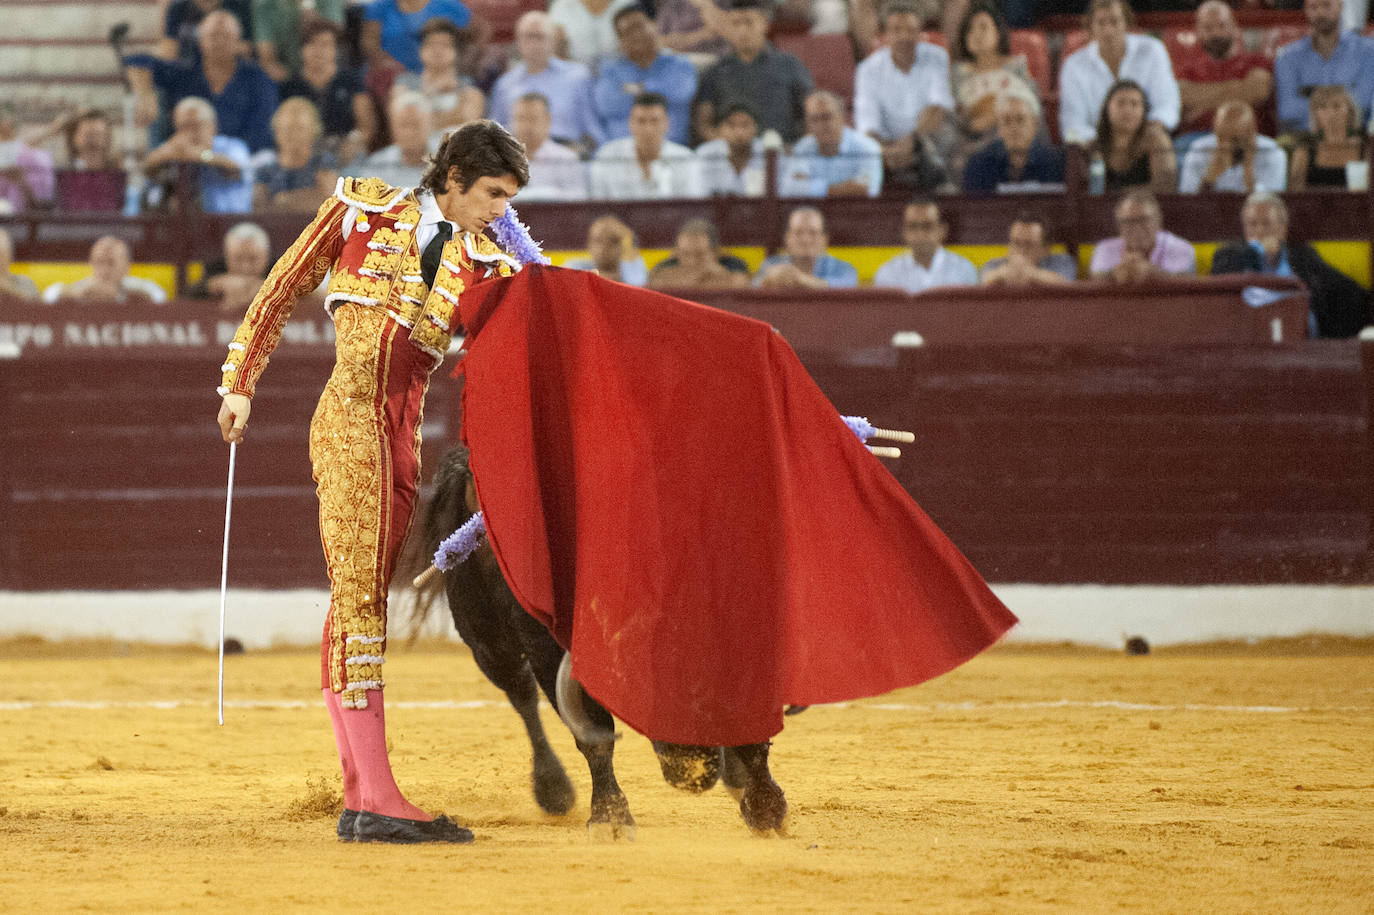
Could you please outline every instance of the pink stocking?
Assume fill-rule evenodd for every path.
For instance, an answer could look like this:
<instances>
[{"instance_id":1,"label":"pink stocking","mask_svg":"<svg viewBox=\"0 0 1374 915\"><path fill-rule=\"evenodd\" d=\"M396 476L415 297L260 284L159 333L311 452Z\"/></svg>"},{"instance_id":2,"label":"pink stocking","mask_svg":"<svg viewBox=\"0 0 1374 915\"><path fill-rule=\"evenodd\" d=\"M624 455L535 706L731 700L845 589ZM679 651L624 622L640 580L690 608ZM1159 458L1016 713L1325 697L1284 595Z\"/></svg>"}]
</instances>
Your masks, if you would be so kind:
<instances>
[{"instance_id":1,"label":"pink stocking","mask_svg":"<svg viewBox=\"0 0 1374 915\"><path fill-rule=\"evenodd\" d=\"M356 811L360 809L361 795L358 773L345 729L343 715L343 710L339 695L326 685L322 690L326 706L329 712L342 769L345 808Z\"/></svg>"},{"instance_id":2,"label":"pink stocking","mask_svg":"<svg viewBox=\"0 0 1374 915\"><path fill-rule=\"evenodd\" d=\"M395 782L390 765L386 746L383 690L367 690L367 709L340 708L337 727L341 728L350 751L358 782L358 806L351 809L363 810L387 816L428 821L433 818L422 810L405 800Z\"/></svg>"}]
</instances>

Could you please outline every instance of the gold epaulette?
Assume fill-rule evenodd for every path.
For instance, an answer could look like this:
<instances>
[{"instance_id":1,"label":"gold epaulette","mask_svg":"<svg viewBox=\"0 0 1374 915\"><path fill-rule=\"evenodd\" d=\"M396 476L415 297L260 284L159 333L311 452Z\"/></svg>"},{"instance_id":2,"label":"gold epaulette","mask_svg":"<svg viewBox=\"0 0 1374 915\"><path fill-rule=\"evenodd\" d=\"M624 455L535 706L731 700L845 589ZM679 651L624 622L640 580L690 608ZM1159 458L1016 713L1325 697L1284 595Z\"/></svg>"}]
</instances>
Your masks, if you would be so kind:
<instances>
[{"instance_id":1,"label":"gold epaulette","mask_svg":"<svg viewBox=\"0 0 1374 915\"><path fill-rule=\"evenodd\" d=\"M472 260L494 267L501 276L508 276L520 270L521 264L513 257L498 246L493 240L483 233L465 233L463 236L466 252Z\"/></svg>"},{"instance_id":2,"label":"gold epaulette","mask_svg":"<svg viewBox=\"0 0 1374 915\"><path fill-rule=\"evenodd\" d=\"M336 185L334 196L345 203L364 211L377 213L384 212L396 204L401 198L411 192L407 189L394 187L379 178L362 178L340 177Z\"/></svg>"}]
</instances>

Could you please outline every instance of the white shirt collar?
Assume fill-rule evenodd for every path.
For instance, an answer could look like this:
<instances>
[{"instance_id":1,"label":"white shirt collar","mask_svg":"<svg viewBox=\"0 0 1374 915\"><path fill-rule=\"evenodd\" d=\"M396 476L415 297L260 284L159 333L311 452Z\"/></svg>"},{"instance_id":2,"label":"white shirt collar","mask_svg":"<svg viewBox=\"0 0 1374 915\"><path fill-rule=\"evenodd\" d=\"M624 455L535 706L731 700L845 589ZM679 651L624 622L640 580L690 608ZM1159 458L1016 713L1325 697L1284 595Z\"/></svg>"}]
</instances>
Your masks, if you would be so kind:
<instances>
[{"instance_id":1,"label":"white shirt collar","mask_svg":"<svg viewBox=\"0 0 1374 915\"><path fill-rule=\"evenodd\" d=\"M425 190L420 190L417 195L420 209L419 225L437 226L440 222L447 221L443 215L432 192ZM459 234L461 230L458 226L450 221L455 236Z\"/></svg>"}]
</instances>

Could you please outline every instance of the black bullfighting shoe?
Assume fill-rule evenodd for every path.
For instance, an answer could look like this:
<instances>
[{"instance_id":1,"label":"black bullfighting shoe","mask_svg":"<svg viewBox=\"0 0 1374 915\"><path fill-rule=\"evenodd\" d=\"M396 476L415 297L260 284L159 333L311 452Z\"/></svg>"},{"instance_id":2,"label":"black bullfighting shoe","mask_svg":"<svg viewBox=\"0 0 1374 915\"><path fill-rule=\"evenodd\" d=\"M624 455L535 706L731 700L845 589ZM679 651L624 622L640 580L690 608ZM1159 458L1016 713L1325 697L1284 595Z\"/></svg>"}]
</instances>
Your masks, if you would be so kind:
<instances>
[{"instance_id":1,"label":"black bullfighting shoe","mask_svg":"<svg viewBox=\"0 0 1374 915\"><path fill-rule=\"evenodd\" d=\"M342 813L337 824L336 831L339 841L352 842L355 838L356 819L358 815L358 811L345 808Z\"/></svg>"},{"instance_id":2,"label":"black bullfighting shoe","mask_svg":"<svg viewBox=\"0 0 1374 915\"><path fill-rule=\"evenodd\" d=\"M442 815L430 821L390 817L366 811L359 811L355 817L354 836L358 842L381 842L401 844L432 843L468 843L474 840L474 833Z\"/></svg>"}]
</instances>

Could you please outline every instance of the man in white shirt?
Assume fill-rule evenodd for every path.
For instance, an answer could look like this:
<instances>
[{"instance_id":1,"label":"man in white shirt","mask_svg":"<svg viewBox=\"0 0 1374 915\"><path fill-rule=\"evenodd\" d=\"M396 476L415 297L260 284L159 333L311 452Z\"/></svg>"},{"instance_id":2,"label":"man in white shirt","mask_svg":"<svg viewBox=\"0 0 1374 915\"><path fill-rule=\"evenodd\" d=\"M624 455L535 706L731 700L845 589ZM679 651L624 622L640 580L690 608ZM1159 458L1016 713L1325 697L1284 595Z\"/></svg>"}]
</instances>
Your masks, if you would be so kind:
<instances>
[{"instance_id":1,"label":"man in white shirt","mask_svg":"<svg viewBox=\"0 0 1374 915\"><path fill-rule=\"evenodd\" d=\"M396 187L413 188L418 186L429 164L429 155L436 150L432 143L433 125L432 107L424 96L411 91L401 91L393 97L388 107L388 118L394 143L371 154L360 163L345 171L352 177L377 177Z\"/></svg>"},{"instance_id":2,"label":"man in white shirt","mask_svg":"<svg viewBox=\"0 0 1374 915\"><path fill-rule=\"evenodd\" d=\"M549 134L552 121L547 99L540 93L528 93L515 102L512 118L512 134L524 144L529 164L530 181L521 191L521 200L544 201L578 201L588 199L588 188L586 170L576 152L551 140Z\"/></svg>"},{"instance_id":3,"label":"man in white shirt","mask_svg":"<svg viewBox=\"0 0 1374 915\"><path fill-rule=\"evenodd\" d=\"M1285 190L1287 178L1287 159L1285 153L1274 140L1258 134L1253 110L1245 102L1233 100L1223 103L1217 110L1214 123L1214 132L1200 137L1192 143L1184 159L1180 174L1180 193L1216 190L1249 194L1259 191L1279 192Z\"/></svg>"},{"instance_id":4,"label":"man in white shirt","mask_svg":"<svg viewBox=\"0 0 1374 915\"><path fill-rule=\"evenodd\" d=\"M1143 87L1150 105L1150 118L1171 132L1177 127L1180 115L1180 93L1166 49L1160 40L1145 35L1129 34L1130 8L1123 0L1092 0L1087 13L1089 32L1093 40L1083 48L1067 57L1061 65L1059 79L1061 136L1066 143L1086 144L1095 139L1102 106L1112 85L1119 79L1130 78Z\"/></svg>"},{"instance_id":5,"label":"man in white shirt","mask_svg":"<svg viewBox=\"0 0 1374 915\"><path fill-rule=\"evenodd\" d=\"M928 198L918 198L906 206L903 215L902 236L910 251L897 256L880 266L874 277L874 287L899 287L913 294L935 287L955 285L976 285L978 281L977 271L971 261L942 247L949 230L936 203Z\"/></svg>"},{"instance_id":6,"label":"man in white shirt","mask_svg":"<svg viewBox=\"0 0 1374 915\"><path fill-rule=\"evenodd\" d=\"M642 93L634 102L629 119L630 137L607 142L600 147L591 165L592 198L603 200L635 200L703 197L697 161L691 150L666 140L669 121L666 99L658 93Z\"/></svg>"},{"instance_id":7,"label":"man in white shirt","mask_svg":"<svg viewBox=\"0 0 1374 915\"><path fill-rule=\"evenodd\" d=\"M884 164L892 177L908 173L921 164L922 157L936 151L931 143L943 153L953 146L954 138L952 113L955 107L950 85L948 52L936 45L920 41L923 11L914 0L889 0L883 7L883 32L888 43L861 62L855 71L854 118L857 131L875 138L881 145ZM915 180L907 183L930 185L929 180Z\"/></svg>"},{"instance_id":8,"label":"man in white shirt","mask_svg":"<svg viewBox=\"0 0 1374 915\"><path fill-rule=\"evenodd\" d=\"M780 195L785 196L814 197L839 196L878 196L883 176L881 149L876 140L845 125L845 102L829 90L817 90L806 98L805 113L807 133L795 146L780 175Z\"/></svg>"},{"instance_id":9,"label":"man in white shirt","mask_svg":"<svg viewBox=\"0 0 1374 915\"><path fill-rule=\"evenodd\" d=\"M757 119L750 104L737 100L724 108L716 126L716 139L701 144L696 151L703 193L708 196L741 196L758 197L764 194L766 179L765 147L758 135Z\"/></svg>"},{"instance_id":10,"label":"man in white shirt","mask_svg":"<svg viewBox=\"0 0 1374 915\"><path fill-rule=\"evenodd\" d=\"M68 284L56 283L45 288L41 299L46 303L77 301L122 304L163 304L166 300L166 293L161 287L151 281L129 275L131 255L127 244L116 236L102 236L93 245L89 253L90 276Z\"/></svg>"}]
</instances>

